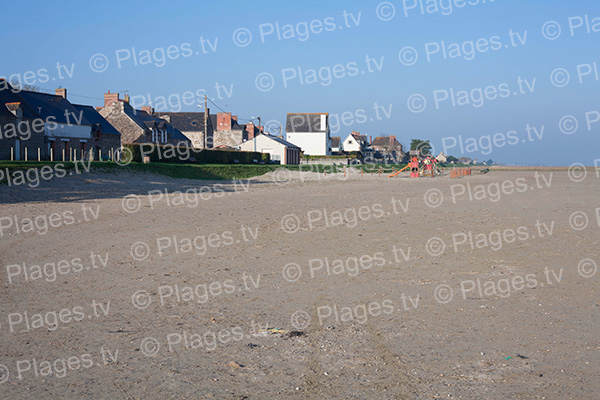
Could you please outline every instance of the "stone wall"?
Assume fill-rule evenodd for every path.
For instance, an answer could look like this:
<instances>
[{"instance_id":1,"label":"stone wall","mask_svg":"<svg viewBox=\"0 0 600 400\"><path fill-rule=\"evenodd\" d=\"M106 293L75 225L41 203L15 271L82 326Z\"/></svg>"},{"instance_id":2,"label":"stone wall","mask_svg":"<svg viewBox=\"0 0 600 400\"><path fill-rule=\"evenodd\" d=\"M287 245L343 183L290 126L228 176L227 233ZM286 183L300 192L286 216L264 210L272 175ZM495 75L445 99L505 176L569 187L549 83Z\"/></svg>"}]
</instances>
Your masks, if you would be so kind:
<instances>
[{"instance_id":1,"label":"stone wall","mask_svg":"<svg viewBox=\"0 0 600 400\"><path fill-rule=\"evenodd\" d=\"M242 130L228 130L226 131L214 131L214 138L213 147L221 146L223 145L227 146L234 147L241 145L246 138Z\"/></svg>"}]
</instances>

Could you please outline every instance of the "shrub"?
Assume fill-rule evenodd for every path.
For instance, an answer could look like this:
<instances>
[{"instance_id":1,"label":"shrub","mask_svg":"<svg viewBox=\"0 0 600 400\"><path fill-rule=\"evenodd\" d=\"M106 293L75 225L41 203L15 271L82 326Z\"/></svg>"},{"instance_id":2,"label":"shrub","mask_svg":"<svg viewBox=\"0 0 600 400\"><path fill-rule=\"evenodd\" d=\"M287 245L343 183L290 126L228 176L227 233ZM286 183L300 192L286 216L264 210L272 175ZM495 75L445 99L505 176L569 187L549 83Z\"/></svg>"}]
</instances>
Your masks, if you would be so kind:
<instances>
[{"instance_id":1,"label":"shrub","mask_svg":"<svg viewBox=\"0 0 600 400\"><path fill-rule=\"evenodd\" d=\"M227 150L207 150L171 145L137 144L126 144L122 146L127 149L122 152L122 159L126 162L143 162L143 155L150 157L150 162L177 163L220 164L243 164L266 163L270 162L270 155L265 153L253 152L247 152Z\"/></svg>"}]
</instances>

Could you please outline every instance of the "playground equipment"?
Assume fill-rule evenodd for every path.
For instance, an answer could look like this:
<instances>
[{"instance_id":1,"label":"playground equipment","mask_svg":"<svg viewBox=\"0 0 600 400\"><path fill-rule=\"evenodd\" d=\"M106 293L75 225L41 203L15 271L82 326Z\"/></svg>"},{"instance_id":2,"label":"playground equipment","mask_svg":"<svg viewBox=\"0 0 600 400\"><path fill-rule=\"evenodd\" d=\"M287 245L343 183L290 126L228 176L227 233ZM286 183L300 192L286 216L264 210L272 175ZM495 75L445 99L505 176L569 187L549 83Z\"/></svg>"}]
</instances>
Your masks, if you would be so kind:
<instances>
[{"instance_id":1,"label":"playground equipment","mask_svg":"<svg viewBox=\"0 0 600 400\"><path fill-rule=\"evenodd\" d=\"M420 160L420 153L417 151L411 151L411 158L407 166L400 170L388 175L389 179L398 175L402 172L410 168L411 172L411 178L417 178L421 176L430 176L434 178L435 174L441 175L445 175L437 166L437 160L429 155L422 160Z\"/></svg>"},{"instance_id":2,"label":"playground equipment","mask_svg":"<svg viewBox=\"0 0 600 400\"><path fill-rule=\"evenodd\" d=\"M408 168L409 168L410 164L408 165L402 169L388 176L390 178L397 176L399 174Z\"/></svg>"}]
</instances>

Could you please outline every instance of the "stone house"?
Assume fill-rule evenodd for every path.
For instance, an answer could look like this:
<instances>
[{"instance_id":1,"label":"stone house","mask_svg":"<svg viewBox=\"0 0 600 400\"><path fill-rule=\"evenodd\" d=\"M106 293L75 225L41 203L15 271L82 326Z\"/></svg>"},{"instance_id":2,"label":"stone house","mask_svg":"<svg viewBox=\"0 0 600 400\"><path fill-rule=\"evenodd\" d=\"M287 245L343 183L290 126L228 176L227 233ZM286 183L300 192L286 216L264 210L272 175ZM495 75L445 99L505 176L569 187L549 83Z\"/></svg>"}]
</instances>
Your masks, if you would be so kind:
<instances>
[{"instance_id":1,"label":"stone house","mask_svg":"<svg viewBox=\"0 0 600 400\"><path fill-rule=\"evenodd\" d=\"M152 143L160 145L172 144L176 145L191 146L193 142L180 131L164 119L153 116L154 111L150 106L142 107L142 110L136 110L130 105L128 96L121 100L118 93L110 93L110 91L104 95L104 106L97 111L104 118L121 133L121 140L122 144L133 144Z\"/></svg>"},{"instance_id":2,"label":"stone house","mask_svg":"<svg viewBox=\"0 0 600 400\"><path fill-rule=\"evenodd\" d=\"M191 142L192 147L200 149L204 149L204 141L205 129L204 112L155 112L153 116L166 121L188 138ZM207 148L213 148L213 126L211 122L211 118L208 118L207 141Z\"/></svg>"},{"instance_id":3,"label":"stone house","mask_svg":"<svg viewBox=\"0 0 600 400\"><path fill-rule=\"evenodd\" d=\"M396 163L401 162L404 157L403 148L399 142L394 135L384 136L376 137L371 143L371 148L379 154L383 158L385 162L392 162Z\"/></svg>"},{"instance_id":4,"label":"stone house","mask_svg":"<svg viewBox=\"0 0 600 400\"><path fill-rule=\"evenodd\" d=\"M213 129L213 144L215 147L222 146L226 146L235 148L239 148L243 143L254 138L260 134L264 133L264 127L257 126L250 122L246 124L240 124L238 121L238 117L228 112L222 112L211 115L211 122Z\"/></svg>"}]
</instances>

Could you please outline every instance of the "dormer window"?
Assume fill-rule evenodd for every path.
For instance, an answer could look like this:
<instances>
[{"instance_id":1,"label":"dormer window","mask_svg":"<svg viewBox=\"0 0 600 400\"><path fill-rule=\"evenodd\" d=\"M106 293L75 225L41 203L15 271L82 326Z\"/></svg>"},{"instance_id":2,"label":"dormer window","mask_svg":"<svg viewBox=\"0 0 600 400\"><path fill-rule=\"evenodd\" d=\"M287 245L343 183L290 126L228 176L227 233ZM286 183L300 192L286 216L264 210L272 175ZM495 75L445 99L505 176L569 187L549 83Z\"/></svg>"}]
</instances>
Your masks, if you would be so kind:
<instances>
[{"instance_id":1,"label":"dormer window","mask_svg":"<svg viewBox=\"0 0 600 400\"><path fill-rule=\"evenodd\" d=\"M22 110L20 101L15 103L6 103L6 106L9 111L17 118L22 118Z\"/></svg>"}]
</instances>

